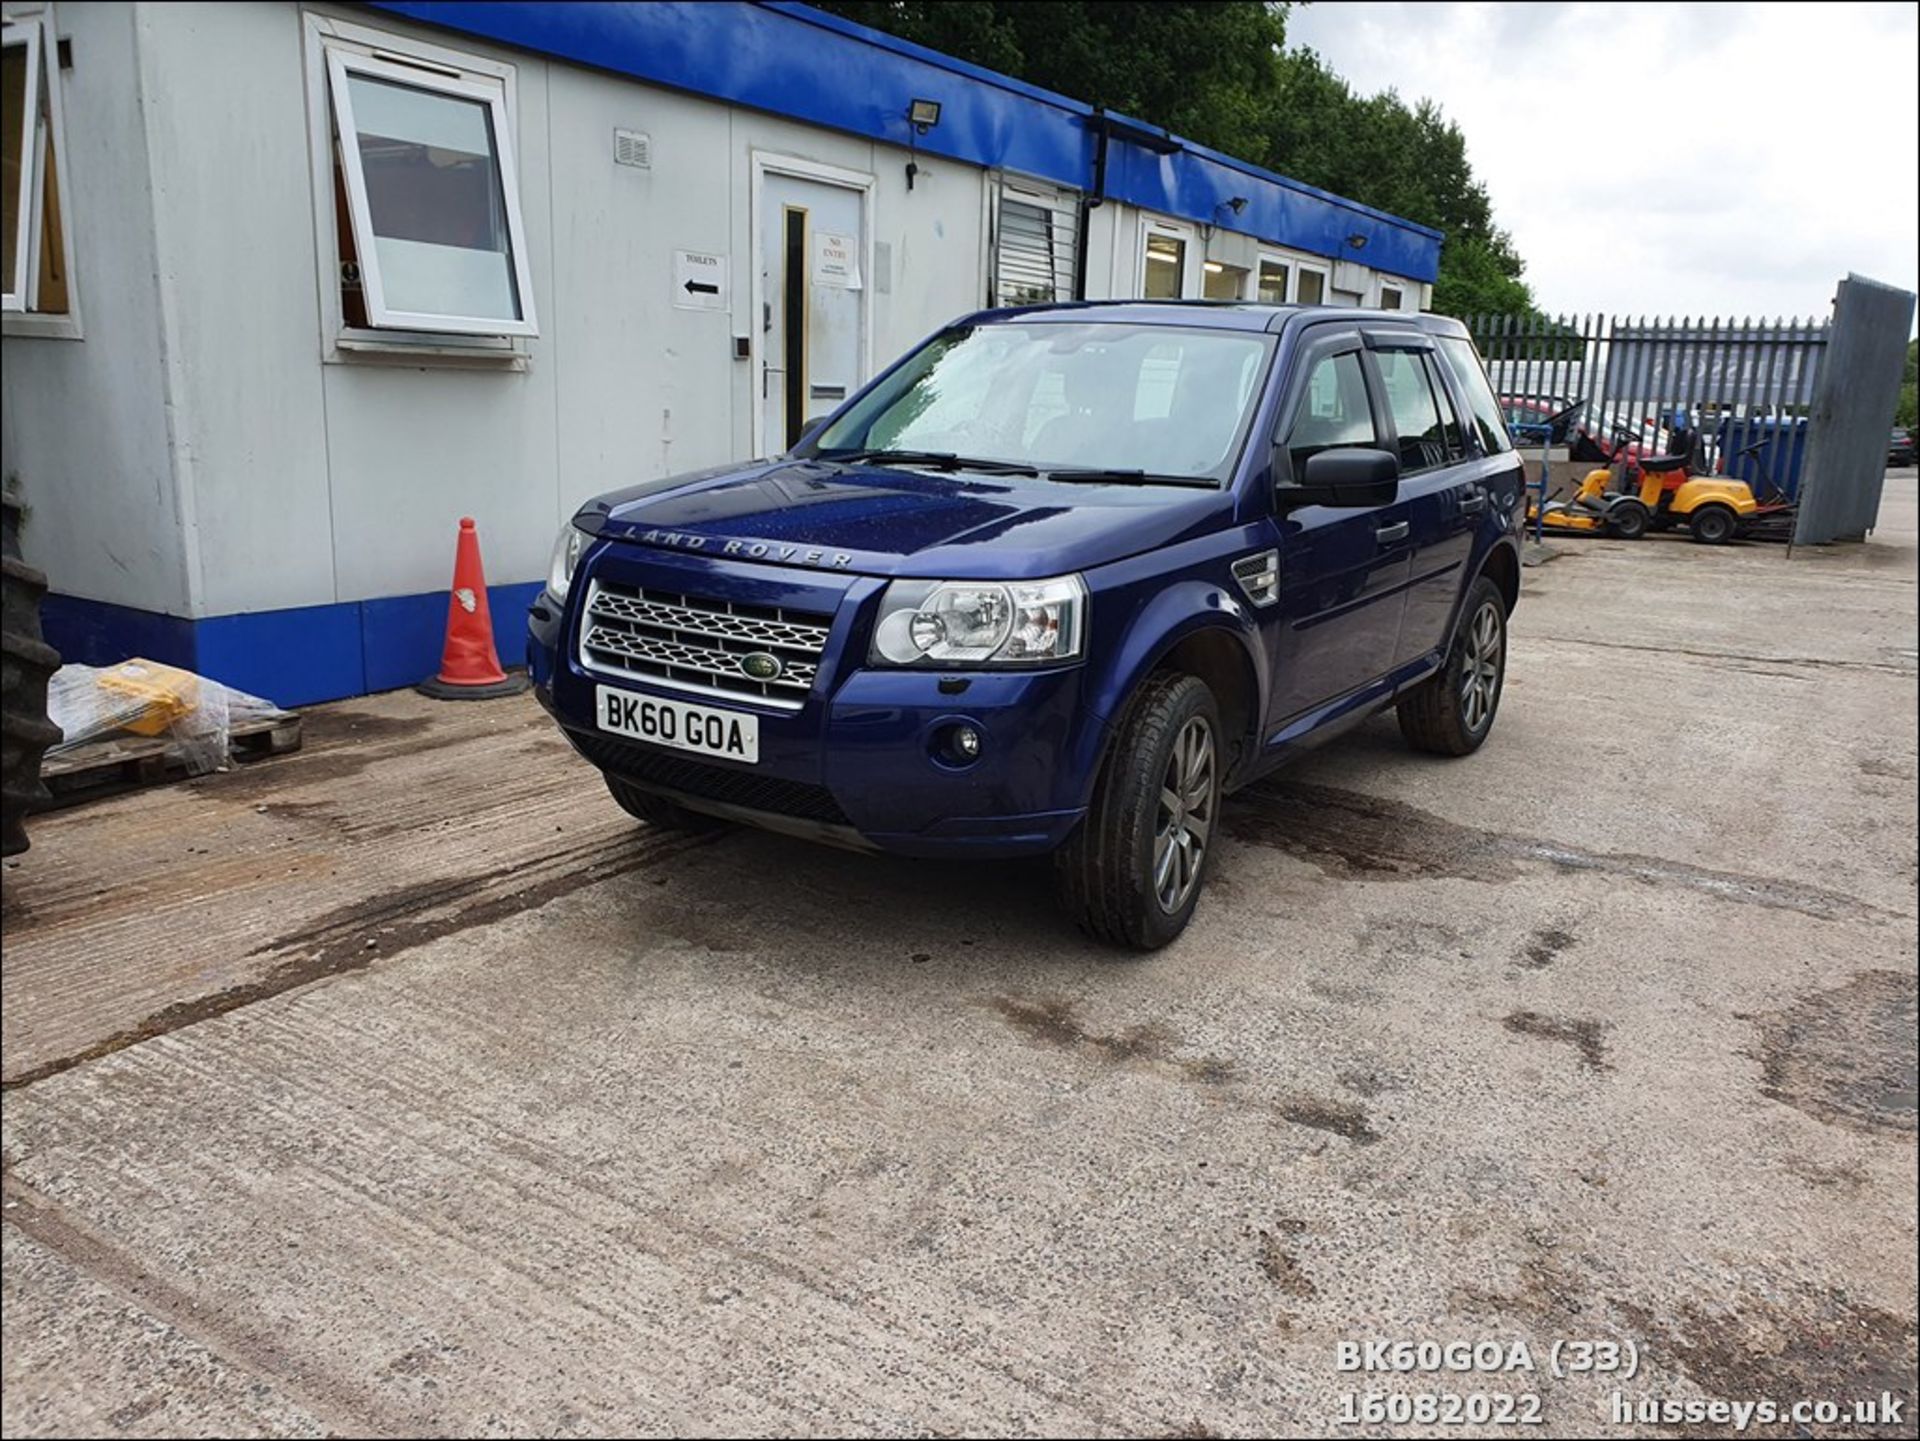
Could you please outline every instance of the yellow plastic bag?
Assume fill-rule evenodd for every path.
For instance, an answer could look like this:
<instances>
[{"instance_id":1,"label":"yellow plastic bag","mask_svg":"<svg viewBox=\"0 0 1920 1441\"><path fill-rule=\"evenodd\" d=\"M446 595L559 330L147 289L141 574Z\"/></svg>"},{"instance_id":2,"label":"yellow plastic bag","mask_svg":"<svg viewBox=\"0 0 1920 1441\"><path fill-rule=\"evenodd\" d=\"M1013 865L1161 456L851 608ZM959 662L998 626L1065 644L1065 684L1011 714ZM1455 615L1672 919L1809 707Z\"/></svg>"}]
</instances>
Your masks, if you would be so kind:
<instances>
[{"instance_id":1,"label":"yellow plastic bag","mask_svg":"<svg viewBox=\"0 0 1920 1441\"><path fill-rule=\"evenodd\" d=\"M100 687L114 697L113 712L118 727L143 736L160 736L193 712L200 705L201 679L193 673L142 659L133 659L99 671L97 680Z\"/></svg>"}]
</instances>

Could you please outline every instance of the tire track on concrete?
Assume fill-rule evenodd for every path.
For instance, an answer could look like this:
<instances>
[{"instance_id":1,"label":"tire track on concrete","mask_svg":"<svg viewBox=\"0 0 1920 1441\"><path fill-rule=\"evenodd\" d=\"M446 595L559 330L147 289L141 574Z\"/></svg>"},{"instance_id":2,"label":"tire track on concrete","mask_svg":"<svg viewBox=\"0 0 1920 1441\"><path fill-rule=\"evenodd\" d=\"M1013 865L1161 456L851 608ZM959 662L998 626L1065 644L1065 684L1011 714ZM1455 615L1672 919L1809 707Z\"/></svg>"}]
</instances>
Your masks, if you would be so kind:
<instances>
[{"instance_id":1,"label":"tire track on concrete","mask_svg":"<svg viewBox=\"0 0 1920 1441\"><path fill-rule=\"evenodd\" d=\"M1642 642L1603 639L1585 636L1553 635L1528 635L1528 644L1550 644L1632 651L1746 665L1781 666L1857 670L1911 677L1916 670L1915 662L1899 663L1824 657L1764 655Z\"/></svg>"},{"instance_id":2,"label":"tire track on concrete","mask_svg":"<svg viewBox=\"0 0 1920 1441\"><path fill-rule=\"evenodd\" d=\"M10 1091L136 1044L316 982L368 968L374 963L474 927L493 924L585 887L661 863L729 838L726 832L682 836L645 833L604 842L528 864L513 864L482 873L411 884L340 907L305 927L255 947L250 957L299 951L255 979L168 1006L77 1051L50 1059L0 1082L0 1090Z\"/></svg>"},{"instance_id":3,"label":"tire track on concrete","mask_svg":"<svg viewBox=\"0 0 1920 1441\"><path fill-rule=\"evenodd\" d=\"M0 1180L4 1222L65 1259L75 1269L142 1313L165 1323L230 1366L258 1377L326 1424L335 1435L412 1435L414 1428L404 1412L390 1412L375 1398L364 1394L342 1395L312 1384L321 1374L290 1352L271 1329L235 1321L229 1314L213 1315L188 1294L132 1258L53 1199L37 1191L8 1171Z\"/></svg>"},{"instance_id":4,"label":"tire track on concrete","mask_svg":"<svg viewBox=\"0 0 1920 1441\"><path fill-rule=\"evenodd\" d=\"M1275 848L1309 861L1330 874L1381 880L1459 879L1498 884L1519 877L1525 865L1544 863L1562 871L1589 871L1655 885L1672 885L1731 902L1790 910L1828 921L1862 917L1911 921L1911 913L1893 912L1851 895L1800 881L1727 872L1637 853L1590 851L1573 845L1466 826L1396 800L1307 782L1265 781L1234 794L1222 812L1225 829L1236 841Z\"/></svg>"}]
</instances>

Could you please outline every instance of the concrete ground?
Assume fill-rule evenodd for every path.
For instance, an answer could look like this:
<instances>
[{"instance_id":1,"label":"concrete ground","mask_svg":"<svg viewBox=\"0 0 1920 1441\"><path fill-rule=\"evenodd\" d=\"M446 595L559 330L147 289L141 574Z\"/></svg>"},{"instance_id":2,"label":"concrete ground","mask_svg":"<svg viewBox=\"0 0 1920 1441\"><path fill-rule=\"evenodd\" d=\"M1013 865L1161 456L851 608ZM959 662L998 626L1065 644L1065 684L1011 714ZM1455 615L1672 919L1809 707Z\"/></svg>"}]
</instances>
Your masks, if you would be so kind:
<instances>
[{"instance_id":1,"label":"concrete ground","mask_svg":"<svg viewBox=\"0 0 1920 1441\"><path fill-rule=\"evenodd\" d=\"M1907 471L1869 544L1820 552L1576 541L1527 577L1500 726L1477 758L1445 763L1407 753L1388 717L1229 804L1230 835L1194 927L1157 957L1116 958L1061 926L1042 869L868 859L750 832L686 841L629 823L527 699L453 707L398 693L315 710L300 754L37 819L33 850L4 872L4 1429L6 1433L1326 1433L1354 1392L1531 1393L1549 1435L1618 1434L1609 1401L1905 1398L1911 1435L1915 1385L1916 503ZM1337 1369L1343 1341L1525 1340L1538 1372L1388 1376ZM1547 1374L1555 1340L1634 1343L1636 1378Z\"/></svg>"}]
</instances>

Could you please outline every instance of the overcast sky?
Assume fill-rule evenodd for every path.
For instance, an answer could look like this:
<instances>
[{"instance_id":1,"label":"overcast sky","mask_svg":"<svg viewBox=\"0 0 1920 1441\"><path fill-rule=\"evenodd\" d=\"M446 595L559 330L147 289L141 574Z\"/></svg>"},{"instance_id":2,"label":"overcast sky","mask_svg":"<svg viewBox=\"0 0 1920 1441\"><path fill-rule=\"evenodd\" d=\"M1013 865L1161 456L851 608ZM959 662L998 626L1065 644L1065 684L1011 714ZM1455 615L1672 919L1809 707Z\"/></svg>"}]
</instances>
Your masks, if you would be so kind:
<instances>
[{"instance_id":1,"label":"overcast sky","mask_svg":"<svg viewBox=\"0 0 1920 1441\"><path fill-rule=\"evenodd\" d=\"M1326 0L1289 13L1289 42L1311 46L1363 94L1394 87L1408 100L1431 96L1464 131L1473 168L1491 192L1497 221L1513 234L1539 304L1548 311L1801 316L1827 313L1835 281L1852 271L1914 290L1920 241L1920 91L1916 87L1916 6L1909 4L1501 4L1351 3Z\"/></svg>"}]
</instances>

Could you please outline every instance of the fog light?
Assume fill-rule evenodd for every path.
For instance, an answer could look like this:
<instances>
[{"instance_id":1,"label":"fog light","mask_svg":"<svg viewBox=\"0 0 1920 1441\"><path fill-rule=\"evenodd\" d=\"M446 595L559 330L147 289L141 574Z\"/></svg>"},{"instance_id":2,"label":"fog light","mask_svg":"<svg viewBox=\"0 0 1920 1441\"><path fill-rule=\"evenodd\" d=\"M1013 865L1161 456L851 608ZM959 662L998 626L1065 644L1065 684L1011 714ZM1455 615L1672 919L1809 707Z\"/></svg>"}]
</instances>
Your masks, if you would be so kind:
<instances>
[{"instance_id":1,"label":"fog light","mask_svg":"<svg viewBox=\"0 0 1920 1441\"><path fill-rule=\"evenodd\" d=\"M984 748L984 736L975 726L962 722L950 722L938 726L929 737L929 746L932 759L944 766L955 768L966 768L978 760Z\"/></svg>"}]
</instances>

